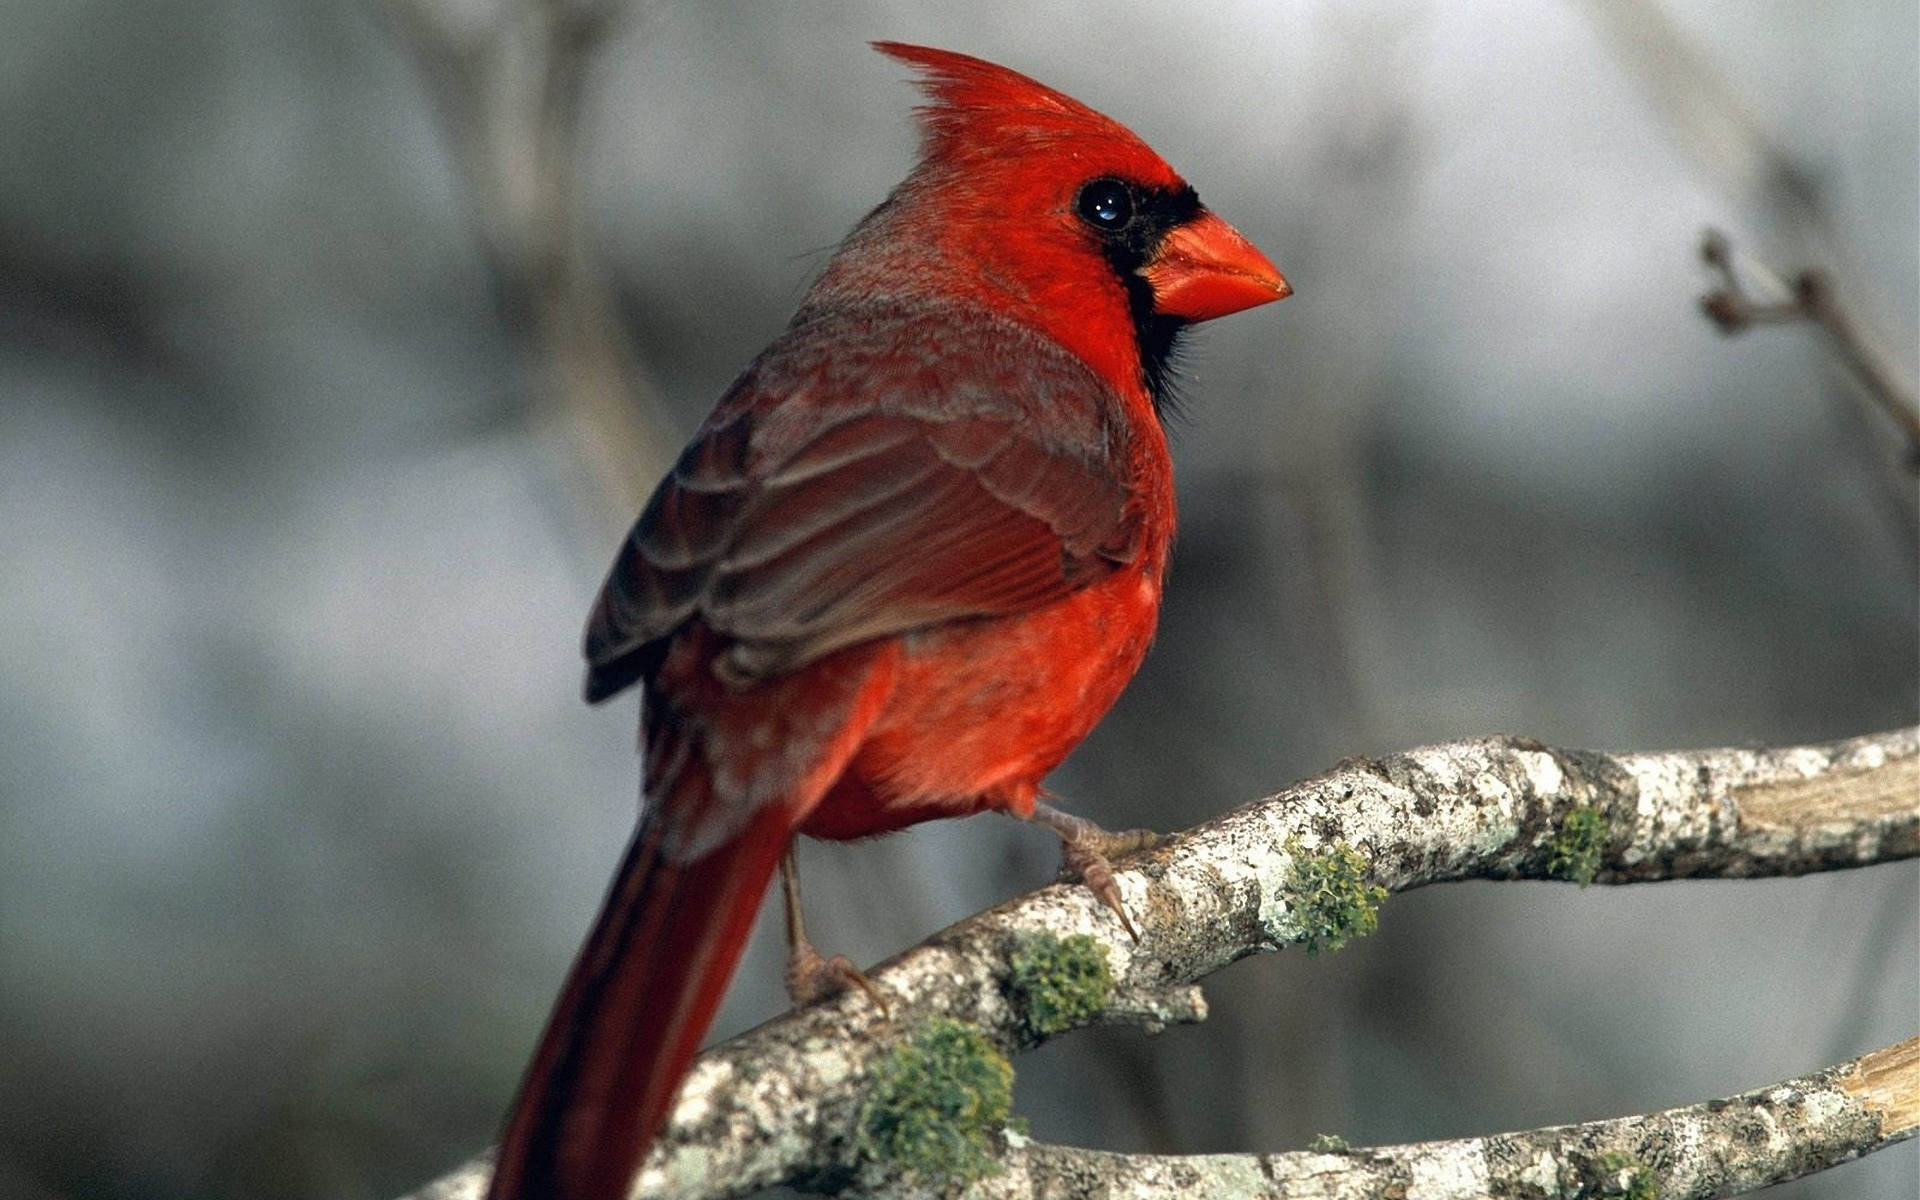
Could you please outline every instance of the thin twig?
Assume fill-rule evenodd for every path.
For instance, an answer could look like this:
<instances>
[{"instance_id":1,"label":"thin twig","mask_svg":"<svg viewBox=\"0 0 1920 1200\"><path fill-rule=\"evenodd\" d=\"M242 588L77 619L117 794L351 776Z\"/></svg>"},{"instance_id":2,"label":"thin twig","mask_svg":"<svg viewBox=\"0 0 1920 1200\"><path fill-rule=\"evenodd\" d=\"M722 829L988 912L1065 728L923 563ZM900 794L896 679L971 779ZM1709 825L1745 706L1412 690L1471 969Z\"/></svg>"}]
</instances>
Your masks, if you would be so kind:
<instances>
[{"instance_id":1,"label":"thin twig","mask_svg":"<svg viewBox=\"0 0 1920 1200\"><path fill-rule=\"evenodd\" d=\"M1814 746L1617 755L1553 749L1520 737L1453 743L1374 760L1356 760L1172 838L1163 847L1121 863L1115 877L1141 936L1136 944L1085 887L1051 886L964 921L869 973L891 1002L892 1021L884 1021L865 996L838 1000L786 1015L705 1053L690 1074L670 1124L639 1179L636 1196L705 1200L856 1169L855 1135L874 1062L935 1017L964 1021L1009 1054L1044 1041L1008 994L1009 956L1020 938L1041 933L1091 936L1108 962L1114 986L1103 1008L1074 1023L1162 1026L1204 1018L1205 1004L1194 983L1240 957L1324 937L1323 918L1302 896L1303 867L1334 853L1358 857L1365 885L1396 891L1452 880L1588 878L1601 883L1790 875L1857 867L1920 855L1920 727ZM481 1160L420 1197L453 1197L487 1171Z\"/></svg>"},{"instance_id":2,"label":"thin twig","mask_svg":"<svg viewBox=\"0 0 1920 1200\"><path fill-rule=\"evenodd\" d=\"M1730 205L1772 224L1772 239L1807 261L1847 264L1860 261L1834 226L1814 175L1755 115L1717 63L1656 0L1583 0L1581 5L1630 75L1642 85L1679 144L1719 188ZM1830 274L1806 271L1791 287L1776 288L1778 300L1751 301L1735 281L1724 237L1710 232L1703 253L1722 275L1727 287L1703 301L1709 315L1730 334L1753 324L1812 319L1826 329L1848 371L1907 436L1909 465L1920 471L1920 416L1916 416L1912 382L1860 332L1862 323L1840 310Z\"/></svg>"},{"instance_id":3,"label":"thin twig","mask_svg":"<svg viewBox=\"0 0 1920 1200\"><path fill-rule=\"evenodd\" d=\"M1725 334L1736 334L1755 324L1812 322L1825 332L1848 372L1870 398L1897 425L1906 438L1908 468L1920 473L1920 409L1916 409L1912 386L1893 362L1864 336L1839 301L1829 273L1815 269L1800 271L1777 299L1756 300L1743 286L1729 241L1720 231L1710 229L1703 235L1701 257L1720 277L1720 286L1701 299L1702 310Z\"/></svg>"}]
</instances>

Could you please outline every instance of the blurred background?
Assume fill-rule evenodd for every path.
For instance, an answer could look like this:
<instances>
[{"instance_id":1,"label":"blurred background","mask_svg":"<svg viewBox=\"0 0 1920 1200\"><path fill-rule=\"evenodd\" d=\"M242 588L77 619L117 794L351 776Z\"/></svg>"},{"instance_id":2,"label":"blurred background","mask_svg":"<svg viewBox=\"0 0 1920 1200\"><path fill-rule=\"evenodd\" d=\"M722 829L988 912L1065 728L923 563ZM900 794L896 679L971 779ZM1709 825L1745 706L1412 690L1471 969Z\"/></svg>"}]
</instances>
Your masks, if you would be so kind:
<instances>
[{"instance_id":1,"label":"blurred background","mask_svg":"<svg viewBox=\"0 0 1920 1200\"><path fill-rule=\"evenodd\" d=\"M1181 827L1352 756L1495 731L1618 751L1829 739L1914 722L1920 701L1915 490L1898 437L1804 324L1722 337L1699 315L1701 231L1720 226L1754 265L1834 270L1843 300L1911 379L1920 319L1920 14L1914 0L1246 0L1218 5L595 3L548 0L4 0L0 12L0 856L0 1197L388 1197L413 1187L488 1143L632 823L636 702L580 705L578 633L607 561L657 472L738 368L775 334L832 245L911 165L913 93L866 39L929 41L1023 69L1134 127L1288 272L1298 295L1198 335L1177 439L1183 524L1161 637L1140 678L1054 785L1107 826ZM1358 1144L1487 1133L1686 1104L1807 1071L1911 1035L1920 1019L1920 864L1801 879L1630 888L1462 884L1391 899L1378 934L1334 956L1265 955L1215 977L1204 1027L1081 1033L1018 1061L1017 1105L1038 1137L1141 1151L1284 1151L1331 1132ZM826 950L871 963L1053 874L1058 848L1046 833L985 816L862 845L805 847L811 931ZM1782 1190L1793 1197L1907 1197L1920 1190L1920 1147L1911 1144ZM779 930L764 920L715 1033L729 1035L782 1010Z\"/></svg>"}]
</instances>

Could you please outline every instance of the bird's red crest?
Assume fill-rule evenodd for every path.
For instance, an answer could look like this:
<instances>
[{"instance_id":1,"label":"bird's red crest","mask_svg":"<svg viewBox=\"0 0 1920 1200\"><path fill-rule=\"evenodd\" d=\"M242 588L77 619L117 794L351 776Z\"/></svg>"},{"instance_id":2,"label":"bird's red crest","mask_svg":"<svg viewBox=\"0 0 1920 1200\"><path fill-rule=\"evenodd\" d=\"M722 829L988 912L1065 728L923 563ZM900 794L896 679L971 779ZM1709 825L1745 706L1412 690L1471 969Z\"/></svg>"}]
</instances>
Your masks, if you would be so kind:
<instances>
[{"instance_id":1,"label":"bird's red crest","mask_svg":"<svg viewBox=\"0 0 1920 1200\"><path fill-rule=\"evenodd\" d=\"M921 75L916 82L931 102L916 109L926 138L925 153L928 160L952 161L1070 138L1086 146L1101 144L1150 161L1170 178L1175 176L1130 130L1086 105L1027 76L997 64L957 52L890 41L872 42L874 49L916 69Z\"/></svg>"}]
</instances>

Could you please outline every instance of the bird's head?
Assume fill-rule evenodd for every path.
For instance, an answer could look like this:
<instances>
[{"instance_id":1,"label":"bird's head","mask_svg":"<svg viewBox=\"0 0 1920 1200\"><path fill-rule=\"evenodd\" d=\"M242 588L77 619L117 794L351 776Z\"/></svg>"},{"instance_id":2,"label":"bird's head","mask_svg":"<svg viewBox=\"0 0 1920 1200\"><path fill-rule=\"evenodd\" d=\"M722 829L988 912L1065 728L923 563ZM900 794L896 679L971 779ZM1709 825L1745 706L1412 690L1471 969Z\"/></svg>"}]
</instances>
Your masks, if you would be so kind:
<instances>
[{"instance_id":1,"label":"bird's head","mask_svg":"<svg viewBox=\"0 0 1920 1200\"><path fill-rule=\"evenodd\" d=\"M1083 104L1012 70L956 52L880 41L875 49L915 68L928 103L918 110L923 134L922 159L912 174L848 242L848 251L910 289L919 283L1036 324L1110 379L1144 378L1156 401L1163 400L1172 343L1185 326L1283 298L1292 290L1275 266L1236 230L1205 207L1192 187L1130 130Z\"/></svg>"}]
</instances>

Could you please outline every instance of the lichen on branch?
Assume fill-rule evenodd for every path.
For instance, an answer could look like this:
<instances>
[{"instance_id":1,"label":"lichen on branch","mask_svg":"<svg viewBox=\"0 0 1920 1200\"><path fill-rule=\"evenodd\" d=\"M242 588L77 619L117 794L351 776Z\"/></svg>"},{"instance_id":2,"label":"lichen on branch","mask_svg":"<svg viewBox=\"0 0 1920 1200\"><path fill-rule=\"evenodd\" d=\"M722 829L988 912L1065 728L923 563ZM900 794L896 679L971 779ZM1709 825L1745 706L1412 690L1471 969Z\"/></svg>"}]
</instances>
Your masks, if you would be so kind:
<instances>
[{"instance_id":1,"label":"lichen on branch","mask_svg":"<svg viewBox=\"0 0 1920 1200\"><path fill-rule=\"evenodd\" d=\"M860 1113L856 1146L859 1154L911 1179L940 1185L969 1182L997 1169L992 1141L1003 1133L1011 1114L1013 1071L1006 1057L975 1028L947 1018L935 1018L917 1029L909 1039L892 1047L872 1068L869 1094Z\"/></svg>"},{"instance_id":2,"label":"lichen on branch","mask_svg":"<svg viewBox=\"0 0 1920 1200\"><path fill-rule=\"evenodd\" d=\"M1344 840L1309 852L1296 835L1284 844L1292 863L1287 891L1292 905L1292 922L1298 931L1297 937L1310 957L1322 950L1338 951L1352 939L1369 935L1378 929L1378 907L1386 899L1386 889L1368 882L1369 862Z\"/></svg>"},{"instance_id":3,"label":"lichen on branch","mask_svg":"<svg viewBox=\"0 0 1920 1200\"><path fill-rule=\"evenodd\" d=\"M1029 1030L1040 1039L1093 1023L1104 1010L1114 988L1105 948L1087 934L1076 934L1063 938L1045 930L1017 935L1009 959L1007 994Z\"/></svg>"}]
</instances>

